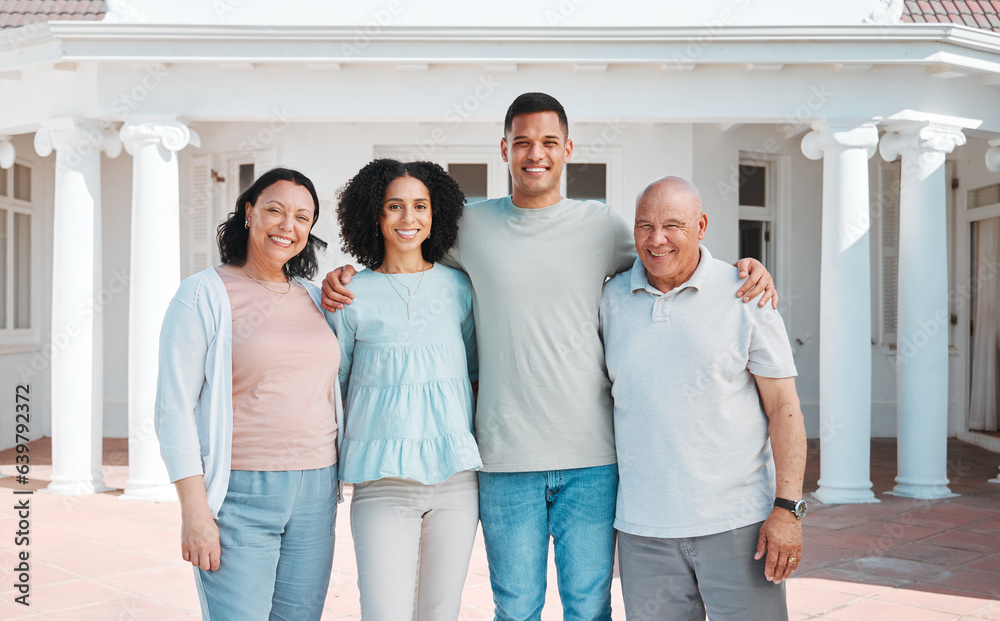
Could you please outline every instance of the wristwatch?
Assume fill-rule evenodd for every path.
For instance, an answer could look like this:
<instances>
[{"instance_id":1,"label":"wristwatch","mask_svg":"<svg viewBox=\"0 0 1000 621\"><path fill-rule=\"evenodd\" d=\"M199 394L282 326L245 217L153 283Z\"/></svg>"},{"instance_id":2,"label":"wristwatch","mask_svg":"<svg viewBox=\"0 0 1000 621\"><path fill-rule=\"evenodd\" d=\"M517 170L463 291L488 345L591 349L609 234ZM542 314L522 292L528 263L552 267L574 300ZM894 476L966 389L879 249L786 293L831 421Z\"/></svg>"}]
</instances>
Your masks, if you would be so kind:
<instances>
[{"instance_id":1,"label":"wristwatch","mask_svg":"<svg viewBox=\"0 0 1000 621\"><path fill-rule=\"evenodd\" d=\"M802 518L807 514L808 508L806 502L802 500L795 501L782 498L775 498L774 505L776 507L787 509L798 519Z\"/></svg>"}]
</instances>

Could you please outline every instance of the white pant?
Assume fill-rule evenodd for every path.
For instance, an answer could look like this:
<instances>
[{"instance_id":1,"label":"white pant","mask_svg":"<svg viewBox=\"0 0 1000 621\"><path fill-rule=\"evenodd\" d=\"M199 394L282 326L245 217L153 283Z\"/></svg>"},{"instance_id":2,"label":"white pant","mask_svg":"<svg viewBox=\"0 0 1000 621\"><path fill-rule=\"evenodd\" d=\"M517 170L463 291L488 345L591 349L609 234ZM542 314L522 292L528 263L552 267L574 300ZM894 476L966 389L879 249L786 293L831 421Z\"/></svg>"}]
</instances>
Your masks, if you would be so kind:
<instances>
[{"instance_id":1,"label":"white pant","mask_svg":"<svg viewBox=\"0 0 1000 621\"><path fill-rule=\"evenodd\" d=\"M411 480L391 478L355 484L351 506L351 525L357 564L363 621L444 621L458 618L464 584L468 569L479 518L478 478L475 471L462 471L435 485L426 485Z\"/></svg>"}]
</instances>

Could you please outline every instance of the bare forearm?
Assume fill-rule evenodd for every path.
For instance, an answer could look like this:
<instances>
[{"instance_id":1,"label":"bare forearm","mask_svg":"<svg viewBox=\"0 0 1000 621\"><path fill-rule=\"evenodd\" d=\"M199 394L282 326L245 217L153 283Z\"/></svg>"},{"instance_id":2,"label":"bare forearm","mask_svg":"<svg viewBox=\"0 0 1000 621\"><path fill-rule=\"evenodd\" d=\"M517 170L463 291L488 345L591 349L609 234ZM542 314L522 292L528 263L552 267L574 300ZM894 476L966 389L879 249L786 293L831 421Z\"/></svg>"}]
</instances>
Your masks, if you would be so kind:
<instances>
[{"instance_id":1,"label":"bare forearm","mask_svg":"<svg viewBox=\"0 0 1000 621\"><path fill-rule=\"evenodd\" d=\"M769 431L776 472L776 496L793 500L802 499L803 481L807 449L803 415L797 403L780 406L769 418Z\"/></svg>"},{"instance_id":2,"label":"bare forearm","mask_svg":"<svg viewBox=\"0 0 1000 621\"><path fill-rule=\"evenodd\" d=\"M178 480L174 484L177 491L179 500L181 505L182 515L187 516L192 516L202 514L210 514L204 482L204 477L201 475L197 475Z\"/></svg>"}]
</instances>

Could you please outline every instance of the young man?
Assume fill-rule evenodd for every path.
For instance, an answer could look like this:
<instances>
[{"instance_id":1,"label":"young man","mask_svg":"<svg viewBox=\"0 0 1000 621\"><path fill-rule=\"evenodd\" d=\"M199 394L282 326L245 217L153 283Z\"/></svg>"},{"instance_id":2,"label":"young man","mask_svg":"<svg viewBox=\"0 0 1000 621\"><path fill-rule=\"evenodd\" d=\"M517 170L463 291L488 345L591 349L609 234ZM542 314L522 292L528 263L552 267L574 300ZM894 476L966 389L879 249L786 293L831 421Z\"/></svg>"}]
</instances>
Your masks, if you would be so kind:
<instances>
[{"instance_id":1,"label":"young man","mask_svg":"<svg viewBox=\"0 0 1000 621\"><path fill-rule=\"evenodd\" d=\"M475 292L474 304L480 372L475 431L484 467L480 473L480 512L498 621L538 619L544 602L549 538L553 539L559 591L566 619L610 620L610 589L615 540L613 525L618 479L612 422L612 402L599 329L599 308L604 280L631 267L636 257L630 225L607 204L561 197L561 173L573 150L564 109L556 99L543 93L526 93L515 99L507 111L500 149L512 177L513 195L469 205L460 223L459 238L444 262L469 273ZM342 268L328 274L323 287L326 307L333 311L352 298L345 286L354 269ZM737 294L751 300L761 292L774 293L771 278L759 263L753 262L751 276ZM752 264L743 260L740 272Z\"/></svg>"}]
</instances>

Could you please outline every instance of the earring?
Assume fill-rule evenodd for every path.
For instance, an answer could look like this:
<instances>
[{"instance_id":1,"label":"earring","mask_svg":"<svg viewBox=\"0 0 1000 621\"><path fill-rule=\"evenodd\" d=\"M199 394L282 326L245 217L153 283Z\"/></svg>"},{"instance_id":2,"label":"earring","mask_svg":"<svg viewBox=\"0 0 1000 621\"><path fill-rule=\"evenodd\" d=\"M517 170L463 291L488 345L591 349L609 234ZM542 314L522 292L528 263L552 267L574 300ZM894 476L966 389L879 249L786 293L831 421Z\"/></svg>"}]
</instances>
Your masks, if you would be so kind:
<instances>
[{"instance_id":1,"label":"earring","mask_svg":"<svg viewBox=\"0 0 1000 621\"><path fill-rule=\"evenodd\" d=\"M245 221L245 228L248 229L249 229L249 222L248 217Z\"/></svg>"}]
</instances>

